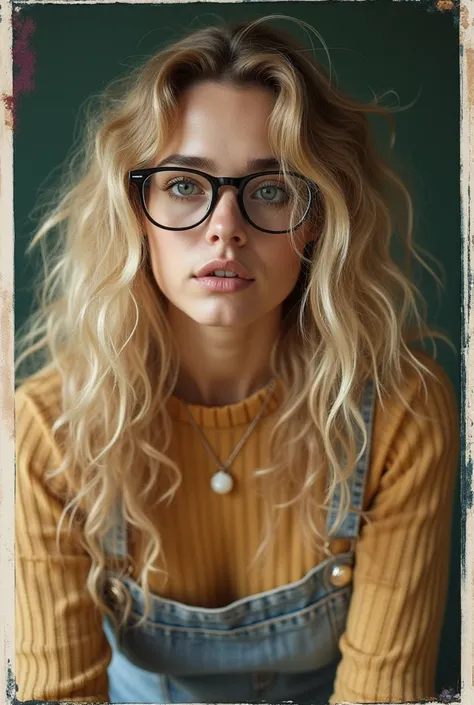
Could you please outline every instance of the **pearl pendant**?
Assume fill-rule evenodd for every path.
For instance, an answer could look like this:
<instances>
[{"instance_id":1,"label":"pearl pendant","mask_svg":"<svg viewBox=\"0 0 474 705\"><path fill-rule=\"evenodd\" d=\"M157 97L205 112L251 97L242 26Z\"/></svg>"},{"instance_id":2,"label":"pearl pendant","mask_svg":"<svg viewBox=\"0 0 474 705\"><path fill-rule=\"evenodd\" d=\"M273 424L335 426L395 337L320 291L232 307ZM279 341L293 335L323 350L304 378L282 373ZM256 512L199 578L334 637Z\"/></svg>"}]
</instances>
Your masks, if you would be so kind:
<instances>
[{"instance_id":1,"label":"pearl pendant","mask_svg":"<svg viewBox=\"0 0 474 705\"><path fill-rule=\"evenodd\" d=\"M221 494L225 494L229 493L232 489L234 484L233 478L226 472L221 470L214 474L211 480L211 486L214 492Z\"/></svg>"}]
</instances>

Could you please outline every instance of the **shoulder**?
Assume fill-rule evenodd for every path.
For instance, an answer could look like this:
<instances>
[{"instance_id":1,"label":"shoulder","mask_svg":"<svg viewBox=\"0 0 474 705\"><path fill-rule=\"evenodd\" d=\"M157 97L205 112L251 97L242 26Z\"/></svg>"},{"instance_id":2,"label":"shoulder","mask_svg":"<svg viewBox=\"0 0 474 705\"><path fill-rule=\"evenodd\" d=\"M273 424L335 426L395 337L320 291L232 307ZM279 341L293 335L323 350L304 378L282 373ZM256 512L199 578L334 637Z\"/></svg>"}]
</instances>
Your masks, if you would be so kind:
<instances>
[{"instance_id":1,"label":"shoulder","mask_svg":"<svg viewBox=\"0 0 474 705\"><path fill-rule=\"evenodd\" d=\"M61 413L62 385L60 376L57 371L49 369L30 377L19 385L15 392L15 436L17 471L25 466L40 465L50 461L58 465L61 461L61 454L58 442L53 436L53 425Z\"/></svg>"},{"instance_id":2,"label":"shoulder","mask_svg":"<svg viewBox=\"0 0 474 705\"><path fill-rule=\"evenodd\" d=\"M419 374L412 366L407 366L404 372L404 377L406 388L411 391L412 395L416 398L423 389L429 397L443 395L454 398L454 391L452 383L444 367L425 352L421 350L412 350L413 357L425 368Z\"/></svg>"},{"instance_id":3,"label":"shoulder","mask_svg":"<svg viewBox=\"0 0 474 705\"><path fill-rule=\"evenodd\" d=\"M379 427L380 432L394 433L401 423L416 423L416 419L422 416L432 419L434 424L457 413L457 404L453 385L444 368L424 351L412 350L413 357L417 367L406 362L402 365L401 383L398 389L392 390L381 399L376 396L375 405L375 425Z\"/></svg>"},{"instance_id":4,"label":"shoulder","mask_svg":"<svg viewBox=\"0 0 474 705\"><path fill-rule=\"evenodd\" d=\"M60 411L61 405L61 392L62 386L59 372L53 369L47 369L29 377L18 386L15 392L15 408L17 412L35 409L38 413L47 418L57 415Z\"/></svg>"},{"instance_id":5,"label":"shoulder","mask_svg":"<svg viewBox=\"0 0 474 705\"><path fill-rule=\"evenodd\" d=\"M371 462L368 487L369 499L377 490L384 474L386 482L393 481L416 463L421 476L423 465L427 472L435 473L450 468L455 472L459 450L459 424L458 405L453 385L444 368L424 351L412 350L413 355L422 366L417 369L407 363L402 370L402 382L398 390L393 391L382 399L375 399L372 435Z\"/></svg>"}]
</instances>

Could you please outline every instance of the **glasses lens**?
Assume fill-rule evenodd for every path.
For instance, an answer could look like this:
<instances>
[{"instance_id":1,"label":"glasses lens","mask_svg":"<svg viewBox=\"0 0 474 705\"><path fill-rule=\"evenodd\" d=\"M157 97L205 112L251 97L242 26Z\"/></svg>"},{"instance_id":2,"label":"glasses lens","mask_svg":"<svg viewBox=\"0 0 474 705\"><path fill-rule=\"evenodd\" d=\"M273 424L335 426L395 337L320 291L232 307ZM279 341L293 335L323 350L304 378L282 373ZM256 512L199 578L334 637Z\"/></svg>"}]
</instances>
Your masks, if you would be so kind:
<instances>
[{"instance_id":1,"label":"glasses lens","mask_svg":"<svg viewBox=\"0 0 474 705\"><path fill-rule=\"evenodd\" d=\"M269 232L279 232L296 228L303 221L307 214L311 196L309 186L304 179L294 176L286 176L278 174L268 174L251 179L246 185L243 196L244 207L250 220L258 227Z\"/></svg>"},{"instance_id":2,"label":"glasses lens","mask_svg":"<svg viewBox=\"0 0 474 705\"><path fill-rule=\"evenodd\" d=\"M165 171L154 173L145 180L144 187L144 197L146 209L149 215L155 222L164 227L177 228L191 227L197 224L204 218L208 211L212 200L212 187L208 180L198 174L171 169Z\"/></svg>"}]
</instances>

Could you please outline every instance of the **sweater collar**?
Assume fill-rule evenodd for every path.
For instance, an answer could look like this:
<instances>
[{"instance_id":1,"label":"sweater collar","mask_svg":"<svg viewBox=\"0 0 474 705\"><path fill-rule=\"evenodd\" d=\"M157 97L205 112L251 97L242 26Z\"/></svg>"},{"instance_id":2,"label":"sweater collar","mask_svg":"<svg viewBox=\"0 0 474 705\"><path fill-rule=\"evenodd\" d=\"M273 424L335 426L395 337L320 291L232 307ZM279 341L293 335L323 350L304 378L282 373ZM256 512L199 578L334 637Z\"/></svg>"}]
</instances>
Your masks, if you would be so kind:
<instances>
[{"instance_id":1,"label":"sweater collar","mask_svg":"<svg viewBox=\"0 0 474 705\"><path fill-rule=\"evenodd\" d=\"M249 397L239 402L223 406L207 406L191 404L187 405L195 420L200 427L211 427L223 429L250 424L260 410L268 392L268 384ZM168 401L168 411L171 417L182 423L191 423L181 400L174 395ZM268 416L278 407L281 388L278 378L262 418Z\"/></svg>"}]
</instances>

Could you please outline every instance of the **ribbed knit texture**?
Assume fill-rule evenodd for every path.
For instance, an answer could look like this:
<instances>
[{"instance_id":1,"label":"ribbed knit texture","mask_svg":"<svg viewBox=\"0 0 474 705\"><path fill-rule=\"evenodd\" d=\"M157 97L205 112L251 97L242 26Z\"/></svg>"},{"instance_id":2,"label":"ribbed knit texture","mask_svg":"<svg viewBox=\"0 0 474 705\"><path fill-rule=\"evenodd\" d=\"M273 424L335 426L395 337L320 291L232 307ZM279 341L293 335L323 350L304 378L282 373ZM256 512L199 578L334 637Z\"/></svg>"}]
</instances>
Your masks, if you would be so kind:
<instances>
[{"instance_id":1,"label":"ribbed knit texture","mask_svg":"<svg viewBox=\"0 0 474 705\"><path fill-rule=\"evenodd\" d=\"M434 677L447 590L452 500L459 450L458 414L451 385L444 371L424 354L418 355L438 376L440 383L427 379L427 400L414 373L410 376L403 391L416 411L431 417L426 422L414 419L396 397L385 402L384 411L376 401L371 457L364 507L370 510L370 522L363 527L357 546L352 599L346 631L340 642L342 654L331 702L404 702L434 696ZM19 700L108 700L107 668L111 652L102 630L100 616L85 587L90 561L75 532L61 540L62 558L57 557L56 528L64 505L43 477L46 469L59 465L60 454L52 439L50 428L59 411L60 390L56 376L24 384L16 393L17 486L16 501L16 676ZM155 519L162 536L169 577L166 584L158 574L150 576L150 591L192 605L212 607L301 579L323 556L304 542L296 509L285 510L265 560L251 571L247 568L262 539L263 503L251 478L256 467L265 466L268 435L278 409L277 395L231 467L236 486L230 495L215 495L209 485L215 466L177 399L170 399L169 409L173 422L173 440L168 454L179 463L184 478L170 507L160 506ZM227 459L264 401L265 390L261 390L245 401L221 408L189 407L219 458ZM132 534L132 556L139 565L139 541Z\"/></svg>"}]
</instances>

